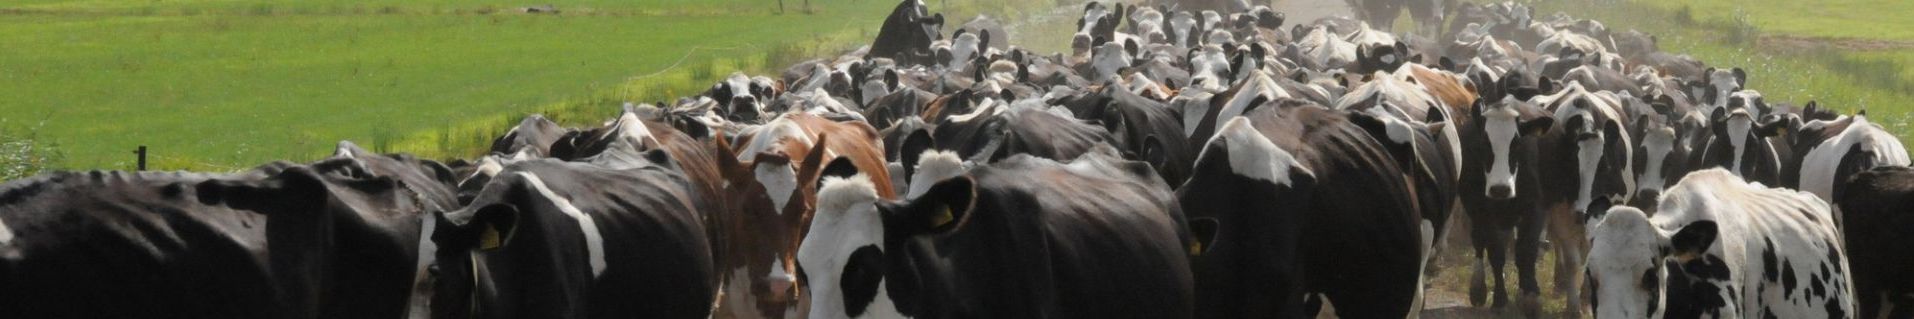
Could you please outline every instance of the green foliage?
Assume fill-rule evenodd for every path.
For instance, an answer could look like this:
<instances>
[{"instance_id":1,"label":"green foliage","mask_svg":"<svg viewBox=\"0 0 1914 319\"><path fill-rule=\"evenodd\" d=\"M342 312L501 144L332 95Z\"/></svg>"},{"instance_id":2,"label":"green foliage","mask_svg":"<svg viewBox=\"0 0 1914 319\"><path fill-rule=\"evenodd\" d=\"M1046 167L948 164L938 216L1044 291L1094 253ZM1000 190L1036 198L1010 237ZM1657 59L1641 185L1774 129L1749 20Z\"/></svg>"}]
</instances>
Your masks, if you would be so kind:
<instances>
[{"instance_id":1,"label":"green foliage","mask_svg":"<svg viewBox=\"0 0 1914 319\"><path fill-rule=\"evenodd\" d=\"M64 156L57 143L51 143L41 138L39 134L44 122L30 127L18 130L0 128L0 181L11 180L30 176L56 169Z\"/></svg>"}]
</instances>

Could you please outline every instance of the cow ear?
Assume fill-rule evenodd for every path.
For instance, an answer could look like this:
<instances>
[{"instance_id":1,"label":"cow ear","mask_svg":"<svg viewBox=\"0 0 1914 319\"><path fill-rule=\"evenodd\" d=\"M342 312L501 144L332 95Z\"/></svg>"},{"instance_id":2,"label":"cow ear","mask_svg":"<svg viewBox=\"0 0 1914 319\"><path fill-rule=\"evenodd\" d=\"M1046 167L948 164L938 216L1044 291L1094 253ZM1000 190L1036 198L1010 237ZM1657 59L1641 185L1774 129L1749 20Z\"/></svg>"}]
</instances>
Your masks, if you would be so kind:
<instances>
[{"instance_id":1,"label":"cow ear","mask_svg":"<svg viewBox=\"0 0 1914 319\"><path fill-rule=\"evenodd\" d=\"M1718 239L1718 226L1714 221L1700 220L1691 223L1679 229L1671 236L1669 245L1671 256L1681 260L1686 260L1703 253Z\"/></svg>"},{"instance_id":2,"label":"cow ear","mask_svg":"<svg viewBox=\"0 0 1914 319\"><path fill-rule=\"evenodd\" d=\"M1140 47L1138 43L1133 39L1125 39L1123 46L1125 51L1133 58L1139 56Z\"/></svg>"},{"instance_id":3,"label":"cow ear","mask_svg":"<svg viewBox=\"0 0 1914 319\"><path fill-rule=\"evenodd\" d=\"M1799 116L1794 114L1771 114L1763 117L1755 127L1754 134L1763 137L1769 137L1784 136L1789 133L1789 129L1793 127L1790 123L1800 121Z\"/></svg>"},{"instance_id":4,"label":"cow ear","mask_svg":"<svg viewBox=\"0 0 1914 319\"><path fill-rule=\"evenodd\" d=\"M913 131L902 140L900 147L900 163L905 169L905 176L912 176L915 170L915 166L923 153L933 147L934 141L928 130L919 129Z\"/></svg>"},{"instance_id":5,"label":"cow ear","mask_svg":"<svg viewBox=\"0 0 1914 319\"><path fill-rule=\"evenodd\" d=\"M1543 134L1552 128L1554 124L1554 118L1544 116L1524 121L1520 124L1519 129L1522 136L1533 136Z\"/></svg>"},{"instance_id":6,"label":"cow ear","mask_svg":"<svg viewBox=\"0 0 1914 319\"><path fill-rule=\"evenodd\" d=\"M1539 94L1545 95L1546 94L1553 94L1559 85L1555 80L1544 76L1538 78L1538 88Z\"/></svg>"},{"instance_id":7,"label":"cow ear","mask_svg":"<svg viewBox=\"0 0 1914 319\"><path fill-rule=\"evenodd\" d=\"M1446 56L1438 57L1438 66L1442 69L1446 71L1453 72L1457 72L1457 66L1453 60Z\"/></svg>"},{"instance_id":8,"label":"cow ear","mask_svg":"<svg viewBox=\"0 0 1914 319\"><path fill-rule=\"evenodd\" d=\"M1654 98L1654 102L1649 105L1654 109L1656 113L1663 115L1669 115L1673 113L1674 99L1668 95L1658 95Z\"/></svg>"},{"instance_id":9,"label":"cow ear","mask_svg":"<svg viewBox=\"0 0 1914 319\"><path fill-rule=\"evenodd\" d=\"M1210 249L1215 244L1220 227L1220 223L1217 219L1208 217L1199 217L1189 220L1189 228L1191 239L1188 249L1188 254L1193 257L1200 257Z\"/></svg>"},{"instance_id":10,"label":"cow ear","mask_svg":"<svg viewBox=\"0 0 1914 319\"><path fill-rule=\"evenodd\" d=\"M900 81L899 75L895 69L886 69L884 76L884 82L888 89L892 91L898 90Z\"/></svg>"},{"instance_id":11,"label":"cow ear","mask_svg":"<svg viewBox=\"0 0 1914 319\"><path fill-rule=\"evenodd\" d=\"M1746 87L1747 75L1743 69L1738 67L1736 67L1731 69L1736 81L1738 87Z\"/></svg>"},{"instance_id":12,"label":"cow ear","mask_svg":"<svg viewBox=\"0 0 1914 319\"><path fill-rule=\"evenodd\" d=\"M468 243L470 248L485 251L497 250L509 243L515 233L519 215L519 210L514 206L507 204L494 204L480 208L472 213L467 222L460 226L467 237L463 243Z\"/></svg>"},{"instance_id":13,"label":"cow ear","mask_svg":"<svg viewBox=\"0 0 1914 319\"><path fill-rule=\"evenodd\" d=\"M974 182L969 176L959 175L933 184L928 190L904 207L890 207L881 204L879 209L888 215L887 228L900 230L900 235L927 233L942 233L959 226L974 206L976 193Z\"/></svg>"},{"instance_id":14,"label":"cow ear","mask_svg":"<svg viewBox=\"0 0 1914 319\"><path fill-rule=\"evenodd\" d=\"M1425 113L1426 113L1423 123L1428 123L1430 124L1447 122L1448 118L1445 114L1446 110L1439 106L1434 106L1432 105L1426 109Z\"/></svg>"}]
</instances>

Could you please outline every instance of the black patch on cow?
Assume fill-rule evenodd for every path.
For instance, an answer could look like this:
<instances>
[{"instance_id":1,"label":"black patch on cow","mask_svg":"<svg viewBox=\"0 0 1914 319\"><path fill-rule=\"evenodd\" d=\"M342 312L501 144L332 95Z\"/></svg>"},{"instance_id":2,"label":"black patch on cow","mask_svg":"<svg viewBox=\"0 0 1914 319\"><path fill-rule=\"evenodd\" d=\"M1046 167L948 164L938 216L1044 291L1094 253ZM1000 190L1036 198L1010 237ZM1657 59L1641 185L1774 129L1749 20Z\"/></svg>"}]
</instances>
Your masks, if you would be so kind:
<instances>
[{"instance_id":1,"label":"black patch on cow","mask_svg":"<svg viewBox=\"0 0 1914 319\"><path fill-rule=\"evenodd\" d=\"M1774 312L1768 307L1764 306L1761 311L1763 319L1779 319L1774 314Z\"/></svg>"},{"instance_id":2,"label":"black patch on cow","mask_svg":"<svg viewBox=\"0 0 1914 319\"><path fill-rule=\"evenodd\" d=\"M1798 288L1798 280L1791 262L1783 261L1781 280L1784 290L1784 296L1792 295L1794 291Z\"/></svg>"},{"instance_id":3,"label":"black patch on cow","mask_svg":"<svg viewBox=\"0 0 1914 319\"><path fill-rule=\"evenodd\" d=\"M1694 303L1692 308L1713 313L1718 317L1718 310L1729 304L1724 298L1721 292L1721 288L1710 282L1697 280L1691 288L1693 294L1691 299Z\"/></svg>"},{"instance_id":4,"label":"black patch on cow","mask_svg":"<svg viewBox=\"0 0 1914 319\"><path fill-rule=\"evenodd\" d=\"M1590 291L1601 292L1599 283L1594 276L1588 274L1585 269L1585 281ZM1589 308L1593 309L1599 309L1599 293L1590 294Z\"/></svg>"},{"instance_id":5,"label":"black patch on cow","mask_svg":"<svg viewBox=\"0 0 1914 319\"><path fill-rule=\"evenodd\" d=\"M846 314L852 317L860 316L865 312L876 296L878 285L883 278L886 260L882 252L874 245L866 245L855 250L850 256L846 263L840 282Z\"/></svg>"},{"instance_id":6,"label":"black patch on cow","mask_svg":"<svg viewBox=\"0 0 1914 319\"><path fill-rule=\"evenodd\" d=\"M1659 275L1660 267L1653 267L1643 272L1641 280L1642 287L1648 291L1649 298L1647 304L1647 313L1653 314L1661 307L1662 298L1658 298L1660 297L1663 284Z\"/></svg>"},{"instance_id":7,"label":"black patch on cow","mask_svg":"<svg viewBox=\"0 0 1914 319\"><path fill-rule=\"evenodd\" d=\"M1764 279L1770 282L1778 282L1779 271L1778 262L1778 257L1776 253L1776 248L1771 238L1764 238L1765 248L1762 254L1763 270Z\"/></svg>"},{"instance_id":8,"label":"black patch on cow","mask_svg":"<svg viewBox=\"0 0 1914 319\"><path fill-rule=\"evenodd\" d=\"M850 178L859 173L859 172L850 157L840 157L831 161L827 166L823 168L819 176L819 180L821 184L824 177Z\"/></svg>"},{"instance_id":9,"label":"black patch on cow","mask_svg":"<svg viewBox=\"0 0 1914 319\"><path fill-rule=\"evenodd\" d=\"M1815 274L1810 276L1808 289L1807 296L1814 298L1821 298L1825 296L1826 289L1824 283L1825 278L1817 274Z\"/></svg>"},{"instance_id":10,"label":"black patch on cow","mask_svg":"<svg viewBox=\"0 0 1914 319\"><path fill-rule=\"evenodd\" d=\"M1828 318L1846 318L1845 313L1846 315L1845 309L1843 309L1844 304L1840 302L1840 298L1827 298L1825 302L1824 308L1827 309L1828 314Z\"/></svg>"},{"instance_id":11,"label":"black patch on cow","mask_svg":"<svg viewBox=\"0 0 1914 319\"><path fill-rule=\"evenodd\" d=\"M1686 272L1700 279L1709 280L1726 280L1729 278L1731 271L1727 264L1717 256L1708 255L1703 258L1685 263L1683 266Z\"/></svg>"}]
</instances>

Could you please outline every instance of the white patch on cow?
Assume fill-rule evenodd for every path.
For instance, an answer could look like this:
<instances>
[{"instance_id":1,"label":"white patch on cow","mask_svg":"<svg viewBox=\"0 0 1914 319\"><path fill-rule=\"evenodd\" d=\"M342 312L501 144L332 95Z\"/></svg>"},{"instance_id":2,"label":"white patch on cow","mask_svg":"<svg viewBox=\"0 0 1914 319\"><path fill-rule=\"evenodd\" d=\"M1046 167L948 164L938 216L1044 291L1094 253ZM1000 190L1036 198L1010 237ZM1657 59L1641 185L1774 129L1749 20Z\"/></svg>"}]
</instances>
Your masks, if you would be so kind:
<instances>
[{"instance_id":1,"label":"white patch on cow","mask_svg":"<svg viewBox=\"0 0 1914 319\"><path fill-rule=\"evenodd\" d=\"M853 252L862 247L874 246L883 251L884 228L881 217L874 206L879 199L874 186L863 173L849 178L826 177L818 193L817 210L811 222L811 233L802 240L796 259L806 271L811 302L809 318L849 318L844 295L840 283L846 263ZM873 318L902 318L889 296L886 285L880 281L874 298L860 317Z\"/></svg>"},{"instance_id":2,"label":"white patch on cow","mask_svg":"<svg viewBox=\"0 0 1914 319\"><path fill-rule=\"evenodd\" d=\"M567 199L555 193L537 176L528 172L516 173L526 180L528 185L552 203L563 213L576 220L586 243L589 264L594 278L601 274L606 267L603 238L600 230L596 225L593 217L583 212Z\"/></svg>"},{"instance_id":3,"label":"white patch on cow","mask_svg":"<svg viewBox=\"0 0 1914 319\"><path fill-rule=\"evenodd\" d=\"M788 270L782 258L775 259L767 274L763 277L764 281L768 283L771 291L778 292L786 291L790 286L795 285L796 277Z\"/></svg>"},{"instance_id":4,"label":"white patch on cow","mask_svg":"<svg viewBox=\"0 0 1914 319\"><path fill-rule=\"evenodd\" d=\"M1605 152L1605 141L1606 137L1602 131L1596 130L1593 138L1577 140L1578 188L1572 209L1577 212L1583 212L1593 200L1592 195L1597 172Z\"/></svg>"},{"instance_id":5,"label":"white patch on cow","mask_svg":"<svg viewBox=\"0 0 1914 319\"><path fill-rule=\"evenodd\" d=\"M936 183L955 176L962 175L966 171L960 158L956 153L947 151L926 150L920 156L914 173L910 179L905 198L914 198L928 191L930 187Z\"/></svg>"},{"instance_id":6,"label":"white patch on cow","mask_svg":"<svg viewBox=\"0 0 1914 319\"><path fill-rule=\"evenodd\" d=\"M1726 122L1728 137L1728 141L1732 149L1733 158L1732 159L1731 171L1738 175L1742 173L1743 155L1747 149L1746 145L1753 127L1753 121L1749 113L1741 110L1735 110L1728 118Z\"/></svg>"},{"instance_id":7,"label":"white patch on cow","mask_svg":"<svg viewBox=\"0 0 1914 319\"><path fill-rule=\"evenodd\" d=\"M336 144L334 157L343 158L354 158L355 154L352 150L352 145L350 142L342 141ZM514 131L518 128L514 127Z\"/></svg>"},{"instance_id":8,"label":"white patch on cow","mask_svg":"<svg viewBox=\"0 0 1914 319\"><path fill-rule=\"evenodd\" d=\"M0 249L4 249L10 247L15 237L15 235L10 227L5 224L4 220L0 220Z\"/></svg>"},{"instance_id":9,"label":"white patch on cow","mask_svg":"<svg viewBox=\"0 0 1914 319\"><path fill-rule=\"evenodd\" d=\"M795 170L792 165L782 164L761 164L755 166L753 170L757 181L764 186L767 196L773 201L775 212L781 215L788 202L795 196L798 182Z\"/></svg>"},{"instance_id":10,"label":"white patch on cow","mask_svg":"<svg viewBox=\"0 0 1914 319\"><path fill-rule=\"evenodd\" d=\"M1667 186L1666 177L1662 175L1669 154L1673 151L1675 140L1675 132L1673 128L1665 127L1650 133L1642 141L1645 154L1644 165L1637 192L1648 191L1660 192Z\"/></svg>"},{"instance_id":11,"label":"white patch on cow","mask_svg":"<svg viewBox=\"0 0 1914 319\"><path fill-rule=\"evenodd\" d=\"M651 133L643 121L639 119L635 113L629 112L624 112L621 116L614 121L617 130L623 133L623 138L627 138L642 150L662 145Z\"/></svg>"},{"instance_id":12,"label":"white patch on cow","mask_svg":"<svg viewBox=\"0 0 1914 319\"><path fill-rule=\"evenodd\" d=\"M417 245L414 277L407 309L407 318L422 319L430 317L430 302L433 296L434 280L430 271L430 266L436 262L436 243L430 239L436 230L437 220L435 214L420 214L421 226L419 233L419 241ZM5 238L0 236L0 246L4 246ZM4 225L0 225L0 234L4 233Z\"/></svg>"},{"instance_id":13,"label":"white patch on cow","mask_svg":"<svg viewBox=\"0 0 1914 319\"><path fill-rule=\"evenodd\" d=\"M1229 154L1228 160L1235 174L1253 179L1268 181L1274 184L1288 186L1293 184L1292 171L1313 177L1313 172L1308 168L1303 166L1287 151L1280 148L1253 127L1248 118L1234 117L1222 126L1218 131L1205 145L1214 145L1221 142ZM1199 163L1207 160L1209 147L1206 146L1196 159Z\"/></svg>"},{"instance_id":14,"label":"white patch on cow","mask_svg":"<svg viewBox=\"0 0 1914 319\"><path fill-rule=\"evenodd\" d=\"M952 60L947 62L951 70L962 70L969 67L970 62L979 51L980 43L979 37L973 33L965 33L952 40L951 48L952 54Z\"/></svg>"},{"instance_id":15,"label":"white patch on cow","mask_svg":"<svg viewBox=\"0 0 1914 319\"><path fill-rule=\"evenodd\" d=\"M796 122L784 117L780 117L758 128L756 135L745 148L739 151L737 159L741 162L750 162L761 153L773 150L783 143L797 143L807 149L815 142Z\"/></svg>"},{"instance_id":16,"label":"white patch on cow","mask_svg":"<svg viewBox=\"0 0 1914 319\"><path fill-rule=\"evenodd\" d=\"M1858 115L1847 117L1851 122L1845 130L1829 137L1809 150L1802 163L1800 174L1800 189L1814 194L1823 200L1832 202L1832 191L1838 177L1835 170L1851 148L1858 145L1874 154L1874 160L1877 166L1907 166L1911 163L1906 149L1896 138L1876 124L1870 122L1863 116Z\"/></svg>"},{"instance_id":17,"label":"white patch on cow","mask_svg":"<svg viewBox=\"0 0 1914 319\"><path fill-rule=\"evenodd\" d=\"M1253 107L1250 103L1261 97L1265 102L1283 98L1288 98L1292 96L1278 86L1272 78L1265 72L1259 69L1247 71L1248 77L1240 86L1224 107L1218 111L1216 118L1219 121L1230 119L1243 114L1248 108Z\"/></svg>"},{"instance_id":18,"label":"white patch on cow","mask_svg":"<svg viewBox=\"0 0 1914 319\"><path fill-rule=\"evenodd\" d=\"M1095 72L1090 80L1101 81L1115 79L1122 68L1130 67L1132 59L1128 51L1126 51L1123 44L1114 41L1105 43L1094 49L1092 57L1092 70Z\"/></svg>"},{"instance_id":19,"label":"white patch on cow","mask_svg":"<svg viewBox=\"0 0 1914 319\"><path fill-rule=\"evenodd\" d=\"M1393 142L1399 144L1408 144L1414 147L1414 135L1417 128L1413 127L1408 123L1391 117L1380 117L1380 119L1385 125L1387 137ZM1369 113L1377 113L1381 110L1375 109L1371 109Z\"/></svg>"},{"instance_id":20,"label":"white patch on cow","mask_svg":"<svg viewBox=\"0 0 1914 319\"><path fill-rule=\"evenodd\" d=\"M1483 112L1485 119L1484 125L1491 148L1492 160L1487 176L1487 189L1492 189L1497 186L1503 186L1516 191L1516 180L1518 172L1510 162L1512 145L1517 137L1519 113L1511 108L1498 108Z\"/></svg>"}]
</instances>

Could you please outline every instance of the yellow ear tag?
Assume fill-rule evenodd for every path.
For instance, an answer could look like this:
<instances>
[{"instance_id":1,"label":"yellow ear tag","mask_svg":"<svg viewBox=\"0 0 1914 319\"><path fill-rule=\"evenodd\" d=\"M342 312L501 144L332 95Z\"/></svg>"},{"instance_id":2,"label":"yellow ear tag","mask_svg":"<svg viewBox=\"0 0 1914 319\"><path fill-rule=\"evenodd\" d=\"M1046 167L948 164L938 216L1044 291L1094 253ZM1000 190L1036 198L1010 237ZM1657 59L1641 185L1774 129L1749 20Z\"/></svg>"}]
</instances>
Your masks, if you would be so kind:
<instances>
[{"instance_id":1,"label":"yellow ear tag","mask_svg":"<svg viewBox=\"0 0 1914 319\"><path fill-rule=\"evenodd\" d=\"M940 227L946 225L954 219L948 206L940 206L937 213L932 216L931 222L932 227Z\"/></svg>"},{"instance_id":2,"label":"yellow ear tag","mask_svg":"<svg viewBox=\"0 0 1914 319\"><path fill-rule=\"evenodd\" d=\"M1203 244L1200 242L1193 241L1189 246L1189 254L1192 256L1201 256L1203 251Z\"/></svg>"},{"instance_id":3,"label":"yellow ear tag","mask_svg":"<svg viewBox=\"0 0 1914 319\"><path fill-rule=\"evenodd\" d=\"M480 244L479 246L481 250L491 250L499 248L502 244L501 241L501 235L497 228L487 225L480 234Z\"/></svg>"}]
</instances>

